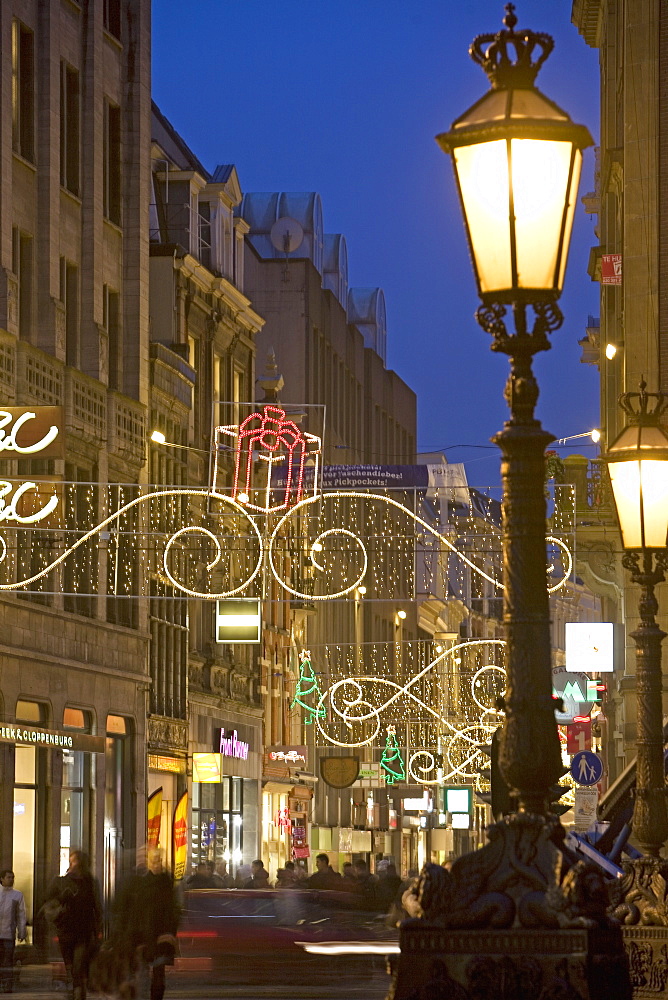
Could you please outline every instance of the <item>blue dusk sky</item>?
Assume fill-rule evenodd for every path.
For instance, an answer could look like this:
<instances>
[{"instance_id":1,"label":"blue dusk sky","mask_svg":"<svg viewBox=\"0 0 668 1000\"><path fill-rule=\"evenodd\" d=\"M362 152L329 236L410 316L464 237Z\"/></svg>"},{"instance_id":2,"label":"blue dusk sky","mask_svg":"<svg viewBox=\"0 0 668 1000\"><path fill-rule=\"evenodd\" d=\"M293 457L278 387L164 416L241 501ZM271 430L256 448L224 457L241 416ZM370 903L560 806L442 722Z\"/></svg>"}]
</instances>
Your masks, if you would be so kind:
<instances>
[{"instance_id":1,"label":"blue dusk sky","mask_svg":"<svg viewBox=\"0 0 668 1000\"><path fill-rule=\"evenodd\" d=\"M488 442L507 417L503 391L508 369L507 358L489 351L490 340L473 318L478 301L450 164L433 139L489 88L485 75L468 57L468 47L475 35L500 29L504 3L496 0L214 0L153 0L153 98L208 170L228 161L236 165L243 191L317 191L322 197L325 232L345 234L348 249L350 285L383 287L388 315L387 362L418 395L418 448L444 451L451 462L465 461L470 484L481 486L498 482L498 453ZM589 249L595 243L594 222L579 203L561 307L566 321L552 337L553 349L536 358L541 393L537 416L557 438L589 430L598 423L598 377L595 367L581 364L578 340L583 337L588 314L599 315L598 288L586 272ZM537 85L598 139L598 52L588 47L570 22L571 0L518 0L519 26L553 34L556 48L539 74ZM586 151L580 195L593 189L594 147ZM594 457L594 446L575 442L581 452Z\"/></svg>"}]
</instances>

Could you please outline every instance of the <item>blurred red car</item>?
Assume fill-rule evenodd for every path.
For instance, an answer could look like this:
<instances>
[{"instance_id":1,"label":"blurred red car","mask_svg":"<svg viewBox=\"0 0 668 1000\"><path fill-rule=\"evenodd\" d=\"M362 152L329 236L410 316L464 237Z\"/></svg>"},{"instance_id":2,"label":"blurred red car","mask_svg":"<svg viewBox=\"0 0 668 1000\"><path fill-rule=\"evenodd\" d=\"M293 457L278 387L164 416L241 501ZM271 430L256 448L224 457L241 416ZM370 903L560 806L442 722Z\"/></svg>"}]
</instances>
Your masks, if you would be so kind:
<instances>
[{"instance_id":1,"label":"blurred red car","mask_svg":"<svg viewBox=\"0 0 668 1000\"><path fill-rule=\"evenodd\" d=\"M362 941L394 940L398 935L386 927L383 918L360 910L358 897L342 892L288 889L273 890L209 889L195 889L184 892L183 911L178 937L183 958L210 957L215 965L256 967L260 963L288 960L309 962L313 960L297 942Z\"/></svg>"}]
</instances>

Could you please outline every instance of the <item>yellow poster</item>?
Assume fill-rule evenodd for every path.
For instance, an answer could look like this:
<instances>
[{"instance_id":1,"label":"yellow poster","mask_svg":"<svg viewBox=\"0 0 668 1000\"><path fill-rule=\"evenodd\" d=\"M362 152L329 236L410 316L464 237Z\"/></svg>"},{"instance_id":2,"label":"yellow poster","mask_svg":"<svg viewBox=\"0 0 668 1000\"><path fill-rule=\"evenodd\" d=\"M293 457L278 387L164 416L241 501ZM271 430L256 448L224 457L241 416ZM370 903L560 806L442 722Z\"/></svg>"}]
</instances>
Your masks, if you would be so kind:
<instances>
[{"instance_id":1,"label":"yellow poster","mask_svg":"<svg viewBox=\"0 0 668 1000\"><path fill-rule=\"evenodd\" d=\"M174 875L175 880L182 879L185 875L187 859L187 845L188 841L187 832L187 792L184 792L178 802L174 812L172 831Z\"/></svg>"},{"instance_id":2,"label":"yellow poster","mask_svg":"<svg viewBox=\"0 0 668 1000\"><path fill-rule=\"evenodd\" d=\"M147 802L147 848L159 848L161 822L162 802L162 785L150 795Z\"/></svg>"}]
</instances>

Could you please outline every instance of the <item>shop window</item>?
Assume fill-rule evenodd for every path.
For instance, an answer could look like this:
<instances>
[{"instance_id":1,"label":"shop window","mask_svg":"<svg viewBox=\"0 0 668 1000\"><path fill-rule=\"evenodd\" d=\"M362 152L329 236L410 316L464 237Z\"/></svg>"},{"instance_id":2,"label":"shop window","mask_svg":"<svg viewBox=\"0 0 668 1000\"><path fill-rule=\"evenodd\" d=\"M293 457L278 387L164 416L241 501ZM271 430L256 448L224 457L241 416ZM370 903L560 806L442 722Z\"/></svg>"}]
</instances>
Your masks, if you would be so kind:
<instances>
[{"instance_id":1,"label":"shop window","mask_svg":"<svg viewBox=\"0 0 668 1000\"><path fill-rule=\"evenodd\" d=\"M44 724L46 717L45 705L39 702L29 701L18 699L16 705L15 716L17 721L31 722L37 724Z\"/></svg>"},{"instance_id":2,"label":"shop window","mask_svg":"<svg viewBox=\"0 0 668 1000\"><path fill-rule=\"evenodd\" d=\"M60 839L60 875L65 874L69 865L69 853L77 849L89 852L90 834L90 804L91 754L82 751L62 750L63 766L61 798ZM65 728L82 730L90 732L91 727L89 714L74 708L64 709L63 724Z\"/></svg>"},{"instance_id":3,"label":"shop window","mask_svg":"<svg viewBox=\"0 0 668 1000\"><path fill-rule=\"evenodd\" d=\"M70 728L87 729L84 712L80 709L68 708L66 707L64 711L63 721L63 725Z\"/></svg>"},{"instance_id":4,"label":"shop window","mask_svg":"<svg viewBox=\"0 0 668 1000\"><path fill-rule=\"evenodd\" d=\"M13 849L12 866L16 874L15 888L23 893L28 917L27 942L32 944L32 931L36 830L37 766L37 749L32 746L16 746L15 751L15 761L13 807ZM23 703L38 708L42 707L34 703Z\"/></svg>"},{"instance_id":5,"label":"shop window","mask_svg":"<svg viewBox=\"0 0 668 1000\"><path fill-rule=\"evenodd\" d=\"M216 864L224 860L228 864L230 871L234 872L241 862L243 855L243 781L239 778L226 777L219 783L206 784L194 782L192 788L192 819L190 852L193 865L206 860L211 861Z\"/></svg>"},{"instance_id":6,"label":"shop window","mask_svg":"<svg viewBox=\"0 0 668 1000\"><path fill-rule=\"evenodd\" d=\"M131 827L130 816L130 788L131 782L128 775L129 761L127 737L129 727L125 718L115 715L108 715L106 722L105 761L105 805L104 828L104 899L109 902L114 897L122 871L122 853L124 847L129 847L126 837Z\"/></svg>"}]
</instances>

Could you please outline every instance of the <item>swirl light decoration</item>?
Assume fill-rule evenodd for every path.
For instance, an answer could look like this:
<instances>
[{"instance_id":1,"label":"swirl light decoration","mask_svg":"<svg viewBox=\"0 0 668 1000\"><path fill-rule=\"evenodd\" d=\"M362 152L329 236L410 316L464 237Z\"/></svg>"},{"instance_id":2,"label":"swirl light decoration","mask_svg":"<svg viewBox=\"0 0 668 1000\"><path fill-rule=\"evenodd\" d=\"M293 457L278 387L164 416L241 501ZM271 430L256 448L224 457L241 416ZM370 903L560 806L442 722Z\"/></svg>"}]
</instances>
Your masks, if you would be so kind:
<instances>
[{"instance_id":1,"label":"swirl light decoration","mask_svg":"<svg viewBox=\"0 0 668 1000\"><path fill-rule=\"evenodd\" d=\"M14 581L0 583L0 591L12 591L28 587L62 564L84 544L119 521L130 511L155 499L200 498L222 504L231 513L241 516L249 526L253 545L257 544L257 558L246 577L228 588L204 589L189 585L173 565L175 552L182 552L183 540L197 536L208 541L213 548L214 558L205 564L209 573L220 564L223 552L219 536L208 528L195 524L181 526L165 540L161 559L163 572L172 586L188 597L210 600L222 599L243 593L258 576L267 558L270 571L283 589L294 597L309 601L327 601L350 595L364 578L369 566L369 554L362 538L347 527L328 526L308 544L308 555L314 573L332 585L332 568L324 564L328 541L336 538L350 540L353 544L346 558L357 563L339 584L322 593L306 593L288 582L280 573L278 552L291 519L298 518L308 521L314 517L322 521L327 503L344 499L378 504L407 517L414 527L429 534L446 550L454 555L474 573L502 592L503 583L480 567L447 537L408 507L389 495L355 491L332 491L303 499L277 520L267 538L264 516L251 516L246 506L233 498L215 490L177 487L139 494L88 530L38 571ZM572 571L572 557L568 546L556 536L547 536L547 542L560 550L562 566L560 575L552 565L549 570L552 580L549 590L552 594L564 586ZM5 536L0 533L0 564L6 559L9 547ZM347 569L339 551L335 562L338 576L346 575ZM14 533L23 529L13 528Z\"/></svg>"},{"instance_id":2,"label":"swirl light decoration","mask_svg":"<svg viewBox=\"0 0 668 1000\"><path fill-rule=\"evenodd\" d=\"M438 764L438 749L420 749L413 752L406 763L410 780L426 785L458 778L467 781L477 780L486 759L480 748L489 743L492 734L502 721L495 704L485 704L479 696L483 678L495 677L499 695L504 690L506 674L504 668L493 664L486 664L478 669L471 679L471 698L480 711L480 718L465 726L457 726L430 704L426 703L414 690L425 677L450 658L454 661L465 651L487 647L505 648L506 642L500 639L475 639L459 643L442 653L404 684L378 676L352 676L338 680L323 692L318 707L329 707L334 720L338 719L348 730L368 724L369 731L358 738L340 739L335 736L319 714L316 720L318 731L327 744L350 749L374 743L382 729L401 720L401 715L409 703L418 707L427 716L438 722L442 731L443 765ZM372 688L386 688L385 698L377 705L372 704Z\"/></svg>"}]
</instances>

